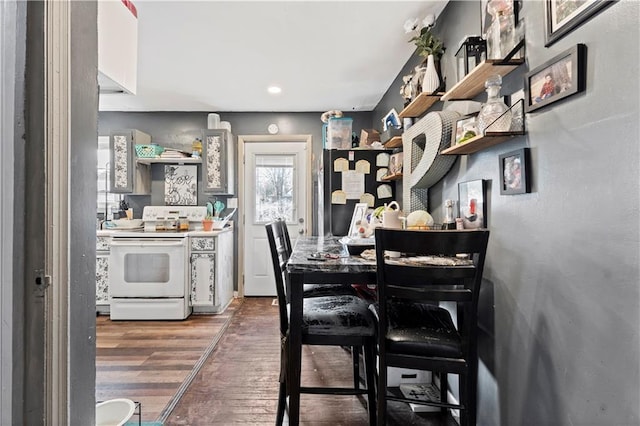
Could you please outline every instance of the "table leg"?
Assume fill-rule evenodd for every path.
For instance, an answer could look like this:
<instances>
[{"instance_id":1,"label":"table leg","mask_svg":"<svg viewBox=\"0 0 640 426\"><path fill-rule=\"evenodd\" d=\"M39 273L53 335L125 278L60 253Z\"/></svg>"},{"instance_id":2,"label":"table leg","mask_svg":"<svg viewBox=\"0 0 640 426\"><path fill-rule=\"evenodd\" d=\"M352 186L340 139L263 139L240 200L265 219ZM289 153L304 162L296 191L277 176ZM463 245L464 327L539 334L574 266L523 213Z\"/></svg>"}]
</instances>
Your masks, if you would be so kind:
<instances>
[{"instance_id":1,"label":"table leg","mask_svg":"<svg viewBox=\"0 0 640 426\"><path fill-rule=\"evenodd\" d=\"M292 273L290 276L290 296L289 341L289 355L288 376L290 388L289 389L289 425L299 425L300 401L302 336L302 326L303 290L303 273Z\"/></svg>"}]
</instances>

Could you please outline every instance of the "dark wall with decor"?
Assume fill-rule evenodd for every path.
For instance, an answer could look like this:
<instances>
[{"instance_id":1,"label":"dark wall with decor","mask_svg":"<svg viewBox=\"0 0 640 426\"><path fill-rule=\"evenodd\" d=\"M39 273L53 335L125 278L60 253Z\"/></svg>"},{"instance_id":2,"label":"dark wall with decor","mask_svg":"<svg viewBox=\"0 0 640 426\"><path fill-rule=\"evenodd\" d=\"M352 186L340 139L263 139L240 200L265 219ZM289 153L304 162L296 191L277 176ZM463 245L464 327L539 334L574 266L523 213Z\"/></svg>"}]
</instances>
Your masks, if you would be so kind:
<instances>
[{"instance_id":1,"label":"dark wall with decor","mask_svg":"<svg viewBox=\"0 0 640 426\"><path fill-rule=\"evenodd\" d=\"M429 207L436 219L442 217L443 199L458 199L457 183L481 178L488 182L488 225L491 231L481 310L481 359L479 391L478 425L546 425L569 424L628 425L640 423L639 321L640 315L639 133L638 36L639 2L622 0L598 14L549 47L545 47L544 2L524 2L522 13L526 27L526 63L505 78L502 94L510 94L524 87L525 73L579 43L587 44L586 91L526 115L527 134L471 155L461 156L449 173L429 190ZM450 88L455 82L453 56L460 40L480 30L479 2L452 1L438 18L436 30L447 47L442 68ZM531 148L532 193L520 195L500 195L498 155L524 147ZM391 108L402 109L399 91L402 75L409 74L420 58L409 61L374 112L374 123ZM484 92L475 100L486 101ZM444 107L440 102L433 110Z\"/></svg>"}]
</instances>

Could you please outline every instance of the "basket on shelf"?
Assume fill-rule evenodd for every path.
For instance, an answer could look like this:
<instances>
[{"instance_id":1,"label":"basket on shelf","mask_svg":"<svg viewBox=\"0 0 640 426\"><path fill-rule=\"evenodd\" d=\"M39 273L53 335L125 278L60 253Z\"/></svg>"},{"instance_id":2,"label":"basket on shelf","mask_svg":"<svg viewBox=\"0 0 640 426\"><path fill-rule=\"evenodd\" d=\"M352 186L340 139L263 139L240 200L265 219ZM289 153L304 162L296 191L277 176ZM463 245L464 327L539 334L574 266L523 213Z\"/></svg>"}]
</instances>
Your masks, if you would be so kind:
<instances>
[{"instance_id":1,"label":"basket on shelf","mask_svg":"<svg viewBox=\"0 0 640 426\"><path fill-rule=\"evenodd\" d=\"M144 158L154 158L159 156L163 153L164 149L162 146L152 144L150 145L143 145L135 144L135 150L137 157Z\"/></svg>"}]
</instances>

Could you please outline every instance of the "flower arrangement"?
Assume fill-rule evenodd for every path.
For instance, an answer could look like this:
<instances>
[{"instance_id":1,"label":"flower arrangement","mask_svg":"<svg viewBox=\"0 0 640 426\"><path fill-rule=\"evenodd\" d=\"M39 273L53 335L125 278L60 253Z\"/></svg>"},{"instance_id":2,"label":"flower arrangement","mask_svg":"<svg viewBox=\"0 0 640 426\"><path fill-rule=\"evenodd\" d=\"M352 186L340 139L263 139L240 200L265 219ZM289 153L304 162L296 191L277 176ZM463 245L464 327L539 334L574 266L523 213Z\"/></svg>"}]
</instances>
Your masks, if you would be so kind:
<instances>
[{"instance_id":1,"label":"flower arrangement","mask_svg":"<svg viewBox=\"0 0 640 426\"><path fill-rule=\"evenodd\" d=\"M435 23L435 16L432 14L426 16L421 23L417 18L407 20L404 25L405 33L410 34L415 32L416 34L408 42L414 42L417 48L417 53L421 56L426 57L433 54L434 59L440 59L444 53L445 49L441 40L434 35L431 31Z\"/></svg>"}]
</instances>

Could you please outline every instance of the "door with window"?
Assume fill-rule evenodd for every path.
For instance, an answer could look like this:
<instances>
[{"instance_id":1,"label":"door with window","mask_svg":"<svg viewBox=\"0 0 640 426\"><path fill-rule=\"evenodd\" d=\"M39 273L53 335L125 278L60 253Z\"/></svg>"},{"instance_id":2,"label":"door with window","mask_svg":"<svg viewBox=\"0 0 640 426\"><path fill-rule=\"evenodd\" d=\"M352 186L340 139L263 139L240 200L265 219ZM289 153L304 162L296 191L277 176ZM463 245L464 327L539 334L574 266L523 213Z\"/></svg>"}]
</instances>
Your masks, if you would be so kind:
<instances>
[{"instance_id":1,"label":"door with window","mask_svg":"<svg viewBox=\"0 0 640 426\"><path fill-rule=\"evenodd\" d=\"M244 192L242 197L244 214L243 260L244 268L244 296L276 296L275 284L268 243L264 225L277 218L285 218L293 243L298 235L305 234L311 225L308 219L308 212L310 174L308 170L310 144L303 140L287 142L253 142L244 144Z\"/></svg>"}]
</instances>

